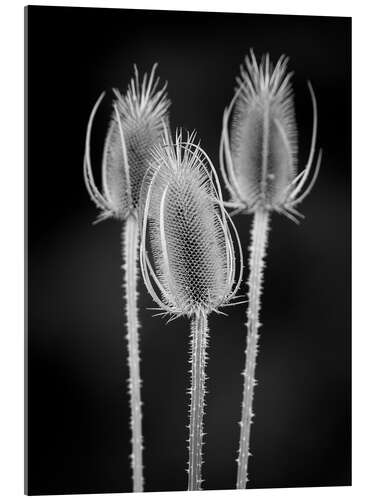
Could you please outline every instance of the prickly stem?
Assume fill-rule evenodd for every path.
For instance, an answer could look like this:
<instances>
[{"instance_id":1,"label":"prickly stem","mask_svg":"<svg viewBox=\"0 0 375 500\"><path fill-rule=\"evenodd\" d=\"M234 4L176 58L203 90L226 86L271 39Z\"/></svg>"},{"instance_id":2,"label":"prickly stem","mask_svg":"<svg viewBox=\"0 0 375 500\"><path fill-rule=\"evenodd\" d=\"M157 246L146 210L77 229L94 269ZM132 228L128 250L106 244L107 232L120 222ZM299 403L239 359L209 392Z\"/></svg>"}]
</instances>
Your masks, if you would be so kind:
<instances>
[{"instance_id":1,"label":"prickly stem","mask_svg":"<svg viewBox=\"0 0 375 500\"><path fill-rule=\"evenodd\" d=\"M188 475L188 490L201 490L202 477L201 479L202 457L203 435L203 423L205 391L205 383L206 377L205 373L207 340L208 338L207 315L201 311L193 316L191 327L191 392L189 435L189 452Z\"/></svg>"},{"instance_id":2,"label":"prickly stem","mask_svg":"<svg viewBox=\"0 0 375 500\"><path fill-rule=\"evenodd\" d=\"M142 437L142 419L141 396L140 362L139 349L139 326L137 304L137 275L138 253L138 225L135 215L130 215L125 221L123 230L124 286L125 290L126 318L127 333L126 335L128 355L129 378L128 383L128 389L130 398L131 416L131 423L130 421L132 449L131 462L133 474L133 492L143 492L143 465L142 452L143 448Z\"/></svg>"},{"instance_id":3,"label":"prickly stem","mask_svg":"<svg viewBox=\"0 0 375 500\"><path fill-rule=\"evenodd\" d=\"M265 255L266 251L269 220L269 215L268 211L262 210L257 210L254 216L251 234L251 246L249 250L248 306L247 315L247 340L245 368L243 375L244 381L242 409L242 413L240 425L240 440L238 456L237 480L236 489L245 489L248 479L247 474L250 440L250 431L253 414L253 407L254 389L256 384L255 375L256 360L258 345L258 338L260 303L262 288L262 281Z\"/></svg>"}]
</instances>

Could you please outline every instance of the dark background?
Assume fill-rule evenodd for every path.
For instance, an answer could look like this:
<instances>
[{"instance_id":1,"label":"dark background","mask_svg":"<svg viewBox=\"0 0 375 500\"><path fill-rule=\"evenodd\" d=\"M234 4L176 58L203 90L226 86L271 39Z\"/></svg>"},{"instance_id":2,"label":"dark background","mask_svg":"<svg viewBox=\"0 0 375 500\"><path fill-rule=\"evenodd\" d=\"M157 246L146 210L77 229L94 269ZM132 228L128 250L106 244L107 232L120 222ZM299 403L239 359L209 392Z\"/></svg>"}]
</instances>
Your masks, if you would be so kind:
<instances>
[{"instance_id":1,"label":"dark background","mask_svg":"<svg viewBox=\"0 0 375 500\"><path fill-rule=\"evenodd\" d=\"M139 11L107 9L30 7L26 10L28 70L28 184L28 331L27 354L28 404L26 470L26 489L29 494L125 492L131 490L128 400L126 394L126 369L120 239L121 223L110 220L95 226L91 224L98 214L84 187L82 169L85 130L90 110L102 89L109 91L94 123L92 155L99 183L102 146L109 116L111 86L125 90L136 62L142 74L157 60L161 79L169 81L172 125L196 129L207 152L217 165L222 112L232 97L235 76L250 46L258 57L267 50L275 62L282 52L290 56L290 69L295 70L294 85L300 149L300 169L307 158L311 132L312 108L305 80L311 79L318 99L319 119L318 141L324 151L321 173L313 191L300 208L306 218L299 227L277 214L272 219L261 318L263 323L258 361L255 409L249 488L350 485L351 479L351 368L350 353L351 303L350 299L351 177L351 19L345 18ZM144 413L146 491L186 490L189 323L183 319L167 324L145 308L153 305L140 280L141 340ZM204 476L206 489L234 488L235 481L245 341L245 305L231 308L229 317L211 315L209 357ZM248 215L234 218L246 253L251 219Z\"/></svg>"}]
</instances>

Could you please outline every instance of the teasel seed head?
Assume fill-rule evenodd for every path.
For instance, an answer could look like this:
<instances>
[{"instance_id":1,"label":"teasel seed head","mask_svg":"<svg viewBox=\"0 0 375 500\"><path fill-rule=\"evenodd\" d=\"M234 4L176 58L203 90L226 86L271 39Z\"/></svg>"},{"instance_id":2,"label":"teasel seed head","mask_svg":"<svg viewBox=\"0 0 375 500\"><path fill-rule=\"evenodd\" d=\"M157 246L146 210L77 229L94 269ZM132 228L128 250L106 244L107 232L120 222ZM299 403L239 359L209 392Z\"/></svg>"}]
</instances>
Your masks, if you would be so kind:
<instances>
[{"instance_id":1,"label":"teasel seed head","mask_svg":"<svg viewBox=\"0 0 375 500\"><path fill-rule=\"evenodd\" d=\"M296 216L300 215L295 208L310 192L317 178L321 161L321 150L314 166L317 129L317 107L316 100L310 81L308 85L313 105L313 129L309 157L305 168L297 175L297 128L295 118L293 92L291 83L292 73L287 71L288 58L282 55L274 67L270 61L269 55L263 56L259 65L252 50L240 70L235 94L230 104L224 111L222 132L220 144L220 165L225 184L231 196L231 206L235 207L236 211L253 212L260 209L277 211L297 221Z\"/></svg>"},{"instance_id":2,"label":"teasel seed head","mask_svg":"<svg viewBox=\"0 0 375 500\"><path fill-rule=\"evenodd\" d=\"M166 84L159 89L159 78L155 79L156 63L154 65L149 76L145 74L141 82L136 65L134 68L134 75L124 96L116 89L113 90L114 96L112 115L104 145L102 164L102 192L96 187L93 177L90 154L90 140L93 121L98 108L105 94L101 94L92 111L88 122L84 162L84 175L86 186L91 198L101 211L100 220L111 217L124 220L132 213L136 213L139 203L139 196L143 178L149 166L152 148L161 140L163 132L163 123L168 120L168 110L170 103L166 94Z\"/></svg>"},{"instance_id":3,"label":"teasel seed head","mask_svg":"<svg viewBox=\"0 0 375 500\"><path fill-rule=\"evenodd\" d=\"M200 312L208 313L228 304L237 292L242 276L242 254L238 235L224 207L219 182L211 161L195 140L195 134L188 134L184 142L181 131L177 131L174 142L166 126L163 143L153 150L153 160L143 186L143 195L140 263L145 283L151 295L162 310L175 316L185 315L189 317ZM238 252L240 265L236 264ZM150 259L148 253L150 247Z\"/></svg>"}]
</instances>

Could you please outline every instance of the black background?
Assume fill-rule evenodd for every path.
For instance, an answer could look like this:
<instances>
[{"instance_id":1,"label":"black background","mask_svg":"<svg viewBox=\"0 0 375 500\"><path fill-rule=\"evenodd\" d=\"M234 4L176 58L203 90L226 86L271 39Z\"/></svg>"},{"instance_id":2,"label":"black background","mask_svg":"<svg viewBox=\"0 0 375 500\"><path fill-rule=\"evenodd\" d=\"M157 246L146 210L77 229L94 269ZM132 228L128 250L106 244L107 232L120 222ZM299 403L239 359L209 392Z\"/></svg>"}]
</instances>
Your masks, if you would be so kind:
<instances>
[{"instance_id":1,"label":"black background","mask_svg":"<svg viewBox=\"0 0 375 500\"><path fill-rule=\"evenodd\" d=\"M324 151L322 170L313 192L300 207L306 218L299 227L277 214L272 218L261 316L262 323L251 452L249 488L347 485L351 482L350 273L351 201L350 197L351 119L351 19L345 18L164 12L76 8L30 7L26 10L28 66L28 184L28 352L27 492L35 494L123 492L131 490L128 400L126 394L127 369L125 355L120 236L120 222L108 221L92 226L97 213L84 187L82 169L85 130L90 109L102 90L109 91L94 125L92 155L99 182L101 153L111 103L110 88L115 87L125 90L136 62L142 74L158 61L160 79L169 81L172 125L196 129L203 146L217 165L222 112L233 96L234 78L250 46L258 56L268 51L275 62L282 52L290 56L290 69L295 71L294 84L300 151L300 169L307 159L311 130L312 111L306 80L311 79L318 99L319 117L318 141ZM153 305L140 280L140 295L146 491L183 490L187 488L188 351L189 321L181 319L167 325L145 308ZM231 308L229 317L211 315L209 321L211 338L209 350L204 485L207 489L234 488L235 481L245 341L245 305ZM246 253L251 217L239 216L234 219Z\"/></svg>"}]
</instances>

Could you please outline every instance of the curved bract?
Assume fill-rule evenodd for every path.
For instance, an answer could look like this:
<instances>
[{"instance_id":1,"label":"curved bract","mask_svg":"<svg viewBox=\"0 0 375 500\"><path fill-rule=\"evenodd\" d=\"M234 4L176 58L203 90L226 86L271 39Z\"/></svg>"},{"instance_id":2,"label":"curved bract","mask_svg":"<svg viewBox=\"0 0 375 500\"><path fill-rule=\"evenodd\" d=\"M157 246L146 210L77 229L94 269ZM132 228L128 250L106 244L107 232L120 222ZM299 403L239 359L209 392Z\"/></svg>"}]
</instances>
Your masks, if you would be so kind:
<instances>
[{"instance_id":1,"label":"curved bract","mask_svg":"<svg viewBox=\"0 0 375 500\"><path fill-rule=\"evenodd\" d=\"M91 131L95 114L104 96L104 92L99 98L92 111L87 128L84 170L86 186L93 201L102 212L100 219L107 218L111 216L121 219L126 219L130 213L138 209L140 189L151 158L151 150L161 139L163 132L163 124L168 118L167 114L170 103L166 95L166 83L162 88L158 88L159 78L155 78L155 71L157 66L155 63L149 76L145 74L141 82L135 65L135 75L131 81L124 97L118 90L114 90L113 111L104 146L102 165L102 181L103 189L101 194L94 182L90 156L90 143Z\"/></svg>"},{"instance_id":2,"label":"curved bract","mask_svg":"<svg viewBox=\"0 0 375 500\"><path fill-rule=\"evenodd\" d=\"M240 248L237 235L224 209L220 188L212 163L199 145L194 142L195 138L194 134L189 134L184 142L181 133L177 132L174 142L165 128L163 144L154 149L152 165L145 180L145 199L143 209L143 222L141 244L141 268L147 288L155 300L162 309L176 315L192 315L200 311L208 313L227 303L233 297L237 290L234 286L236 275L236 254L231 232L236 234L236 243ZM151 249L149 259L146 247Z\"/></svg>"},{"instance_id":3,"label":"curved bract","mask_svg":"<svg viewBox=\"0 0 375 500\"><path fill-rule=\"evenodd\" d=\"M263 56L259 65L252 51L240 70L240 75L237 79L238 86L230 105L224 110L222 134L220 145L220 164L224 180L232 198L231 203L239 209L248 212L254 212L259 209L278 211L294 219L295 211L294 207L304 199L311 189L317 177L321 160L321 152L319 152L317 162L313 165L316 142L317 124L317 109L315 96L310 83L308 83L313 105L313 128L309 158L305 168L297 176L297 130L294 112L293 92L291 84L292 73L287 71L287 58L283 55L274 67L270 61L269 55Z\"/></svg>"}]
</instances>

